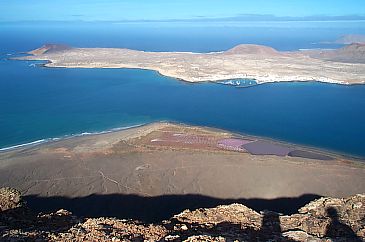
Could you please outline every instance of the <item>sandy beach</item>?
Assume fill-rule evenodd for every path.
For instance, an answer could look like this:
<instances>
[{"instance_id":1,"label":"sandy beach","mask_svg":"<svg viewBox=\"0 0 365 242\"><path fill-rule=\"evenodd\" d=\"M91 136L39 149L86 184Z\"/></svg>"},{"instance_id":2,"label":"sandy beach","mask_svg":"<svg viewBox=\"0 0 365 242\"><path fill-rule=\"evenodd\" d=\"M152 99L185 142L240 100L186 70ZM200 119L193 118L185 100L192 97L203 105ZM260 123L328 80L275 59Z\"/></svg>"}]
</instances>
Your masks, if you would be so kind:
<instances>
[{"instance_id":1,"label":"sandy beach","mask_svg":"<svg viewBox=\"0 0 365 242\"><path fill-rule=\"evenodd\" d=\"M98 202L114 204L122 199L116 195L130 196L126 198L131 209L139 197L147 197L157 206L161 198L166 204L180 196L184 196L184 203L176 203L173 212L178 212L182 209L236 202L249 203L256 199L273 200L283 198L297 198L312 194L306 199L322 196L342 197L365 192L365 167L360 161L331 154L325 154L311 151L312 156L306 158L289 156L283 151L282 144L269 141L249 139L225 131L167 123L155 123L140 127L104 134L79 137L22 148L0 153L0 185L14 187L20 190L29 200L30 205L44 207L45 203L50 210L60 207L82 211L87 214L92 211L97 215L106 214L105 206L97 206ZM258 142L261 153L269 147L270 153L277 145L279 154L273 155L253 155L244 148L237 150L243 144ZM299 151L307 150L293 145L287 149ZM95 203L91 196L99 196ZM215 202L206 204L201 202L210 200Z\"/></svg>"}]
</instances>

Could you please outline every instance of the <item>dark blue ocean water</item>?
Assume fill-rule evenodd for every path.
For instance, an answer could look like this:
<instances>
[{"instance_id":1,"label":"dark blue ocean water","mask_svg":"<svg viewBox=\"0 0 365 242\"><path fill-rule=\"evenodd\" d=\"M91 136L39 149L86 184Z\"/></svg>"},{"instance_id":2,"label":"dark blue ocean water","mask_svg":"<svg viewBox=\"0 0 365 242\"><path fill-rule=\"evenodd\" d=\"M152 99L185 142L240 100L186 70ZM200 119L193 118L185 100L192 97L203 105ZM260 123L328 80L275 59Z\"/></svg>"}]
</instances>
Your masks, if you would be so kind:
<instances>
[{"instance_id":1,"label":"dark blue ocean water","mask_svg":"<svg viewBox=\"0 0 365 242\"><path fill-rule=\"evenodd\" d=\"M308 48L315 42L325 38L321 31L302 27L302 31L296 30L298 36L273 35L271 40L262 28L247 36L239 34L248 31L249 27L234 28L227 30L223 27L209 27L204 36L202 27L192 27L182 26L173 30L170 26L161 27L160 32L161 36L145 26L134 28L116 25L98 32L90 26L64 26L60 24L53 28L40 25L8 25L0 25L0 51L3 55L0 61L0 148L6 147L38 140L88 132L96 132L160 120L167 120L214 127L282 140L288 142L313 146L361 157L365 157L365 85L345 86L316 83L277 83L244 88L209 83L201 84L188 84L171 78L163 77L152 71L120 69L69 69L34 67L31 62L6 60L6 54L29 50L42 44L52 42L91 47L95 46L124 47L149 50L208 51L228 49L238 41L243 42L251 38L252 42L264 43L280 49L291 49ZM329 30L327 38L336 37L348 29L342 27ZM290 47L279 43L280 37L284 43L291 43ZM353 27L352 31L362 32L361 28ZM313 34L303 37L303 30ZM283 29L273 29L271 31L281 33ZM181 33L191 33L187 37ZM295 41L296 37L303 42ZM222 32L228 35L222 37Z\"/></svg>"},{"instance_id":2,"label":"dark blue ocean water","mask_svg":"<svg viewBox=\"0 0 365 242\"><path fill-rule=\"evenodd\" d=\"M311 48L335 48L341 45L322 43L333 41L346 34L365 34L365 22L271 22L215 23L152 23L148 24L138 23L123 24L109 23L85 23L81 22L71 23L52 23L0 23L0 53L6 53L14 51L26 51L37 48L45 43L62 43L77 47L119 47L152 51L182 51L205 52L226 50L240 44L258 44L271 46L279 50L293 50Z\"/></svg>"}]
</instances>

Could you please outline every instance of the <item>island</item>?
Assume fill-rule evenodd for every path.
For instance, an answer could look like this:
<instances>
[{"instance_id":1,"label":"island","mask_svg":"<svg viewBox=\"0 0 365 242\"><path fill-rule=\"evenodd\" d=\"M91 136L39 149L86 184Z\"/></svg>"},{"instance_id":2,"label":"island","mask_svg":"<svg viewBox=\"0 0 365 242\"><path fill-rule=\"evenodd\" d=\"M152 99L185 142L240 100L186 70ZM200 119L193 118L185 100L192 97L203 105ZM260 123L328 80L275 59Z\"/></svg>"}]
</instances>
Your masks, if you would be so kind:
<instances>
[{"instance_id":1,"label":"island","mask_svg":"<svg viewBox=\"0 0 365 242\"><path fill-rule=\"evenodd\" d=\"M216 241L324 241L330 240L361 241L365 236L364 216L365 212L365 164L363 159L305 146L212 128L169 122L156 122L117 131L67 137L38 144L26 145L0 150L0 240L10 241L25 238L54 241ZM315 81L339 84L365 84L365 44L352 44L335 50L311 50L280 52L270 47L254 45L240 45L226 51L209 53L151 52L112 48L72 48L65 45L50 44L29 52L27 56L17 57L18 60L44 60L47 68L136 68L154 70L163 75L189 82L223 82L228 85L235 85L243 80L254 81L258 84L288 81Z\"/></svg>"},{"instance_id":2,"label":"island","mask_svg":"<svg viewBox=\"0 0 365 242\"><path fill-rule=\"evenodd\" d=\"M206 53L176 52L150 52L118 48L73 48L49 44L28 53L32 55L15 58L23 60L47 60L46 67L83 68L134 68L154 70L163 75L189 82L200 82L230 80L240 79L253 80L259 84L272 82L305 81L314 81L341 84L365 84L365 44L356 43L334 50L312 50L284 52L265 46L246 44L237 46L226 51Z\"/></svg>"},{"instance_id":3,"label":"island","mask_svg":"<svg viewBox=\"0 0 365 242\"><path fill-rule=\"evenodd\" d=\"M340 37L340 38L333 42L332 43L341 44L350 45L348 44L360 43L364 44L365 42L365 35L357 34L347 34L349 35L344 35ZM328 42L330 43L332 42Z\"/></svg>"}]
</instances>

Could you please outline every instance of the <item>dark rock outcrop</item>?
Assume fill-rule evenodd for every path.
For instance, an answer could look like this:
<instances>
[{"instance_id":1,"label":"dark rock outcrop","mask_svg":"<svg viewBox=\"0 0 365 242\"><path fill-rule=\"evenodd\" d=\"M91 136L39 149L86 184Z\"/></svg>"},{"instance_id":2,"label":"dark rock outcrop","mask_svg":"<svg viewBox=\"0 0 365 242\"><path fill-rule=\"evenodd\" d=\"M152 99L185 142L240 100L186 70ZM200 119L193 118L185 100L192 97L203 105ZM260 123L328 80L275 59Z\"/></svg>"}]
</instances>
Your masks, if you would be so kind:
<instances>
[{"instance_id":1,"label":"dark rock outcrop","mask_svg":"<svg viewBox=\"0 0 365 242\"><path fill-rule=\"evenodd\" d=\"M6 187L7 188L0 188L0 212L3 212L12 209L14 209L22 207L24 204L24 202L22 198L21 197L21 193L15 189Z\"/></svg>"},{"instance_id":2,"label":"dark rock outcrop","mask_svg":"<svg viewBox=\"0 0 365 242\"><path fill-rule=\"evenodd\" d=\"M236 240L241 241L330 241L362 241L365 237L365 195L357 195L342 199L336 198L321 198L311 202L300 209L296 215L284 216L274 212L266 211L259 213L241 204L224 205L208 209L186 210L168 220L153 224L147 224L136 221L111 218L77 218L67 211L63 210L48 214L32 214L21 199L20 193L13 189L0 189L0 241L126 241L232 241Z\"/></svg>"}]
</instances>

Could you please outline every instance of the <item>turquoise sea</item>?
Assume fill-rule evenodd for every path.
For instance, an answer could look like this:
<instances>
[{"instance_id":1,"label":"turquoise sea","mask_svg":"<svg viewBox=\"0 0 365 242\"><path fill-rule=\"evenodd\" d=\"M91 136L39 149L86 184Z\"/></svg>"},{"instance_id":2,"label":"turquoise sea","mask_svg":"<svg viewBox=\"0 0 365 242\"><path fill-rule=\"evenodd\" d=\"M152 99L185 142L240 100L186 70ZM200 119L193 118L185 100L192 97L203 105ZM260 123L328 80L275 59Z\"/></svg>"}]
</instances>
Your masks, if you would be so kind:
<instances>
[{"instance_id":1,"label":"turquoise sea","mask_svg":"<svg viewBox=\"0 0 365 242\"><path fill-rule=\"evenodd\" d=\"M342 24L337 27L324 26L315 28L301 25L286 30L283 26L265 26L261 27L239 26L234 27L216 26L197 26L183 25L174 28L166 24L154 29L154 26L143 25L139 26L102 24L93 26L84 23L72 25L61 23L56 24L24 23L0 24L0 133L0 149L31 142L86 133L98 132L163 120L214 127L320 148L364 158L365 154L365 85L345 86L312 82L304 83L278 83L261 85L245 88L210 83L192 84L161 76L155 72L146 70L116 69L80 69L46 68L36 65L42 62L16 61L8 60L12 55L38 47L44 43L66 43L74 46L91 47L123 47L155 51L196 51L203 52L224 50L240 43L255 43L269 45L282 50L327 47L331 48L339 46L322 44L326 40L335 38L347 33L365 33L363 25L353 24L349 26Z\"/></svg>"}]
</instances>

